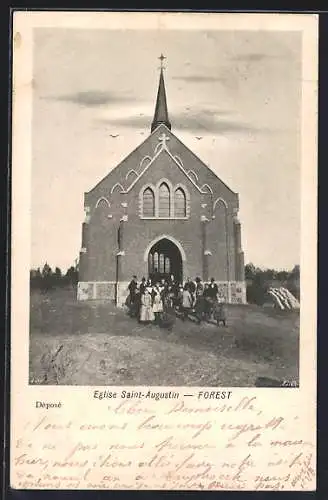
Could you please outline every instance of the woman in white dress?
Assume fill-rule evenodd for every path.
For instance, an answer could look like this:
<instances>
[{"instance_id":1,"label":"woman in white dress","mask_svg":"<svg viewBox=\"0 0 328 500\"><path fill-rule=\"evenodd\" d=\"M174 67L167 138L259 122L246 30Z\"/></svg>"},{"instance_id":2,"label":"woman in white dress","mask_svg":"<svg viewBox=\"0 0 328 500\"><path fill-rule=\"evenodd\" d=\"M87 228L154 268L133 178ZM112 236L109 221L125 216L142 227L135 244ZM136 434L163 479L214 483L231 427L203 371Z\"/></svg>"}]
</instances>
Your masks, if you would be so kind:
<instances>
[{"instance_id":1,"label":"woman in white dress","mask_svg":"<svg viewBox=\"0 0 328 500\"><path fill-rule=\"evenodd\" d=\"M154 313L152 307L152 298L151 293L150 293L148 288L146 288L144 292L141 296L141 301L140 318L140 322L146 323L153 322L155 318Z\"/></svg>"},{"instance_id":2,"label":"woman in white dress","mask_svg":"<svg viewBox=\"0 0 328 500\"><path fill-rule=\"evenodd\" d=\"M152 308L155 318L155 323L158 324L160 320L161 314L163 311L163 304L161 295L161 291L159 283L158 282L154 288L153 306Z\"/></svg>"},{"instance_id":3,"label":"woman in white dress","mask_svg":"<svg viewBox=\"0 0 328 500\"><path fill-rule=\"evenodd\" d=\"M183 314L182 316L182 320L185 321L188 317L189 312L192 310L193 304L193 297L191 293L190 292L188 283L186 283L183 289L182 300L182 310Z\"/></svg>"}]
</instances>

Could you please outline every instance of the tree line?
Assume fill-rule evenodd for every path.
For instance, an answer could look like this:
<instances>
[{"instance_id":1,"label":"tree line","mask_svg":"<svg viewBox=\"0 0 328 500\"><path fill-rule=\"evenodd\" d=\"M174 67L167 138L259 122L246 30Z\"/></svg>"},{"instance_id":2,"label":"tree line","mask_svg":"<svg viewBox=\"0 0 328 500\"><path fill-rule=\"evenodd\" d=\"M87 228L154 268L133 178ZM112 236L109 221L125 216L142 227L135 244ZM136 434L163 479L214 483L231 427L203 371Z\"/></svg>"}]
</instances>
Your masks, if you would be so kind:
<instances>
[{"instance_id":1,"label":"tree line","mask_svg":"<svg viewBox=\"0 0 328 500\"><path fill-rule=\"evenodd\" d=\"M249 262L245 267L245 275L247 294L247 302L262 305L267 299L267 291L269 287L286 287L299 301L300 297L300 266L296 264L291 271L283 270L278 271L273 269L262 269ZM30 270L30 285L31 289L46 291L54 288L67 287L76 287L78 282L78 265L69 267L64 274L59 267L51 268L46 262L41 269L39 268Z\"/></svg>"},{"instance_id":2,"label":"tree line","mask_svg":"<svg viewBox=\"0 0 328 500\"><path fill-rule=\"evenodd\" d=\"M70 266L64 274L58 266L53 270L46 262L42 268L43 269L39 268L30 270L30 288L32 289L46 291L54 288L65 287L76 287L78 282L78 270L77 266Z\"/></svg>"}]
</instances>

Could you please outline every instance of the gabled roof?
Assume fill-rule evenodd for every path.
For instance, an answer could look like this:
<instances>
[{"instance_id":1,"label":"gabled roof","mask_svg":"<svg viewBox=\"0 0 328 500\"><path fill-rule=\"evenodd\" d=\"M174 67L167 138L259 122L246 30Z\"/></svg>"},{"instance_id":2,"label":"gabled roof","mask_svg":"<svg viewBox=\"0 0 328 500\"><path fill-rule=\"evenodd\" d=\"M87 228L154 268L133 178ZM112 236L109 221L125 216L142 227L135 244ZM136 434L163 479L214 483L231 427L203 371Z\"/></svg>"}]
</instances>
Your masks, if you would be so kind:
<instances>
[{"instance_id":1,"label":"gabled roof","mask_svg":"<svg viewBox=\"0 0 328 500\"><path fill-rule=\"evenodd\" d=\"M160 155L160 154L164 152L168 154L170 157L183 173L187 176L190 181L199 192L204 194L208 194L207 192L203 191L202 190L190 176L183 167L180 163L170 152L167 147L161 147L163 148L159 148L157 152L150 162L148 163L144 169L140 174L132 183L126 190L122 191L122 193L128 193L134 186L139 180L147 171L152 164Z\"/></svg>"},{"instance_id":2,"label":"gabled roof","mask_svg":"<svg viewBox=\"0 0 328 500\"><path fill-rule=\"evenodd\" d=\"M169 120L162 63L165 58L161 53L160 59L161 63L159 83L154 116L151 126L151 134L113 169L86 194L89 194L99 187L108 177L113 177L112 192L115 187L122 189L121 193L126 193L130 191L136 183L144 174L162 151L167 153L179 168L196 188L201 193L214 192L208 184L199 182L199 172L195 172L189 168L190 159L194 159L200 164L211 172L211 174L223 184L234 196L238 194L229 188L217 175L213 170L209 167L179 139L171 132L171 124ZM182 156L186 152L187 154L183 161L177 154L172 153L166 142L170 140L170 135L179 146L179 156L181 151ZM127 187L127 182L130 176L131 182ZM156 134L162 130L162 136ZM169 137L165 138L165 133L169 133ZM118 173L122 169L122 176ZM189 166L184 169L184 164ZM144 167L146 160L148 164Z\"/></svg>"},{"instance_id":3,"label":"gabled roof","mask_svg":"<svg viewBox=\"0 0 328 500\"><path fill-rule=\"evenodd\" d=\"M90 189L87 193L91 193L93 191L102 183L109 177L114 175L123 165L124 163L128 162L130 158L131 158L147 144L150 140L152 136L156 131L155 129L151 134L147 137L137 146L125 157L107 174L99 181L98 181L96 185Z\"/></svg>"},{"instance_id":4,"label":"gabled roof","mask_svg":"<svg viewBox=\"0 0 328 500\"><path fill-rule=\"evenodd\" d=\"M180 145L188 151L189 154L193 157L205 167L210 170L217 179L232 193L237 195L238 193L232 190L211 168L202 160L189 148L174 134L173 134L171 130L170 132L175 138Z\"/></svg>"},{"instance_id":5,"label":"gabled roof","mask_svg":"<svg viewBox=\"0 0 328 500\"><path fill-rule=\"evenodd\" d=\"M217 174L183 143L176 135L163 124L160 124L157 128L153 130L152 134L154 134L161 128L168 130L170 135L181 145L182 149L184 149L206 168L210 170L213 175L233 194L238 195L230 187L219 178ZM194 178L190 175L190 171L187 171L183 166L177 159L177 157L170 152L169 147L163 147L162 151L166 151L173 161L177 164L180 169L188 178L200 193L206 194L209 193L201 188L209 185L203 183L200 187L195 181ZM152 159L150 163L146 167L127 189L123 192L129 192L130 190L136 183L146 172L150 166L158 156L157 153Z\"/></svg>"},{"instance_id":6,"label":"gabled roof","mask_svg":"<svg viewBox=\"0 0 328 500\"><path fill-rule=\"evenodd\" d=\"M100 181L89 192L93 191L108 178L113 177L113 186L119 184L122 186L121 194L128 193L154 162L162 152L168 154L173 161L200 193L207 194L212 190L207 184L203 184L200 177L198 182L199 175L192 175L193 171L184 167L184 162L179 156L185 151L200 163L204 167L210 170L213 176L217 179L233 194L237 194L232 190L219 178L215 172L211 169L179 139L172 132L165 124L159 124L148 137ZM167 143L172 138L181 146L181 150L178 156L173 153ZM123 169L122 175L118 175L119 169ZM134 173L133 177L129 175L132 171ZM188 158L185 162L188 165ZM137 158L137 163L135 160L135 155ZM128 185L125 181L130 181Z\"/></svg>"}]
</instances>

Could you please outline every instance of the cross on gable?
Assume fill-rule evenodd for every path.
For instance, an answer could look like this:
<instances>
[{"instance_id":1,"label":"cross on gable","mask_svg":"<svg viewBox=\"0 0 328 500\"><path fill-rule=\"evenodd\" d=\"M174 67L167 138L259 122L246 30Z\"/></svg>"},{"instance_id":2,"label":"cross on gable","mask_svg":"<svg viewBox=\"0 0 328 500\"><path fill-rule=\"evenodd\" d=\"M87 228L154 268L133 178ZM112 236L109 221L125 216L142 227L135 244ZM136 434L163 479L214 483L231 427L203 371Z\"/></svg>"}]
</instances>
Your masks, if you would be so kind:
<instances>
[{"instance_id":1,"label":"cross on gable","mask_svg":"<svg viewBox=\"0 0 328 500\"><path fill-rule=\"evenodd\" d=\"M160 142L160 145L165 148L167 148L166 142L170 140L170 138L164 133L162 133L158 138Z\"/></svg>"}]
</instances>

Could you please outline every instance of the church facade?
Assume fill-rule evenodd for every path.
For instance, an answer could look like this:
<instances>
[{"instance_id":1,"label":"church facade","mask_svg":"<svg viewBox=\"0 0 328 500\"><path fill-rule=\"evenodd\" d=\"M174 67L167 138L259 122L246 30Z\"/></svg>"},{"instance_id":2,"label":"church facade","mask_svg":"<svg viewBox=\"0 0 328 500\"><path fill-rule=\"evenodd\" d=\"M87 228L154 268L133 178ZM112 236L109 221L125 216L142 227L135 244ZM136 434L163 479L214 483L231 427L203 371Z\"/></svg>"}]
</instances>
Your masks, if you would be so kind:
<instances>
[{"instance_id":1,"label":"church facade","mask_svg":"<svg viewBox=\"0 0 328 500\"><path fill-rule=\"evenodd\" d=\"M79 262L78 300L106 299L115 301L118 306L123 305L128 293L127 286L133 275L137 275L139 282L142 277L163 277L171 274L182 283L189 277L193 279L198 276L206 281L213 277L227 302L246 303L246 292L244 270L244 257L241 241L241 225L238 219L239 202L237 193L233 192L223 181L172 133L169 118L163 72L161 68L155 111L150 134L144 142L128 156L91 190L84 195L85 219L82 226L82 245Z\"/></svg>"}]
</instances>

